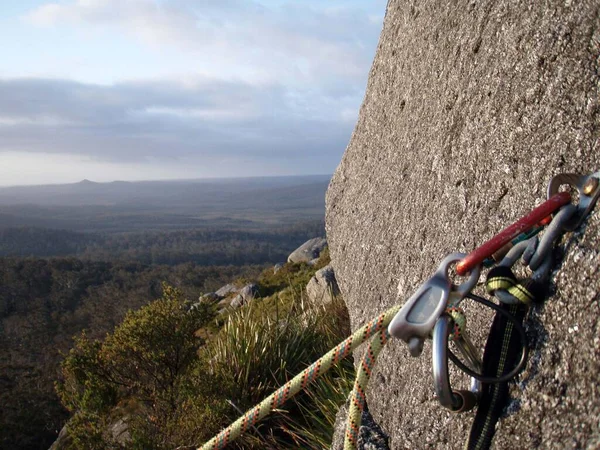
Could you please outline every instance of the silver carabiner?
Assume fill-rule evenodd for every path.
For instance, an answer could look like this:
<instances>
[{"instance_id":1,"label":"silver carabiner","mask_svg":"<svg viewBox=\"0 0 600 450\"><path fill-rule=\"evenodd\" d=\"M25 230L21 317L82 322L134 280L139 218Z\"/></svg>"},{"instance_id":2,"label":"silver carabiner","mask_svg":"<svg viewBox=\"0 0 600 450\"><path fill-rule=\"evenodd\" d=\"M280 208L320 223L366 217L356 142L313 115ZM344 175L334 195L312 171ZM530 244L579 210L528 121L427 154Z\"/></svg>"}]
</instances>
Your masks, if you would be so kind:
<instances>
[{"instance_id":1,"label":"silver carabiner","mask_svg":"<svg viewBox=\"0 0 600 450\"><path fill-rule=\"evenodd\" d=\"M576 174L560 174L553 177L548 186L547 192L548 198L558 193L560 186L567 185L577 189L579 193L579 204L577 205L578 213L574 215L563 227L568 231L572 231L579 227L582 222L591 211L600 196L600 171L587 176Z\"/></svg>"},{"instance_id":2,"label":"silver carabiner","mask_svg":"<svg viewBox=\"0 0 600 450\"><path fill-rule=\"evenodd\" d=\"M424 341L431 333L437 321L449 303L456 306L473 288L479 278L480 270L479 266L473 269L468 279L460 285L453 285L449 278L448 271L451 264L461 260L467 255L463 253L453 253L445 257L432 277L423 284L407 301L389 324L388 331L392 336L404 340L408 345L412 357L418 357L422 352Z\"/></svg>"},{"instance_id":3,"label":"silver carabiner","mask_svg":"<svg viewBox=\"0 0 600 450\"><path fill-rule=\"evenodd\" d=\"M442 315L437 321L433 331L433 348L432 355L434 386L440 404L446 408L454 412L465 412L471 410L477 403L481 394L481 382L472 377L471 382L470 391L461 390L455 391L451 390L448 369L448 344L449 326L450 318L446 315ZM467 337L463 334L460 339L455 341L459 349L474 369L480 373L482 364L473 345Z\"/></svg>"},{"instance_id":4,"label":"silver carabiner","mask_svg":"<svg viewBox=\"0 0 600 450\"><path fill-rule=\"evenodd\" d=\"M560 236L574 223L573 219L580 221L583 217L578 217L577 210L579 209L575 205L569 204L561 208L561 210L556 214L540 240L534 253L529 260L528 264L532 271L536 271L548 257L552 252L554 241Z\"/></svg>"},{"instance_id":5,"label":"silver carabiner","mask_svg":"<svg viewBox=\"0 0 600 450\"><path fill-rule=\"evenodd\" d=\"M513 247L499 264L498 266L511 268L522 255L523 262L533 271L529 281L538 284L543 283L547 280L552 268L552 251L555 240L563 233L566 228L566 224L570 223L573 217L577 216L577 206L570 204L566 204L555 216L539 241L537 236L521 242ZM520 304L529 299L526 304L533 300L536 296L531 289L533 285L525 286L521 283L514 289L521 294L517 298L510 290L498 289L493 293L503 304Z\"/></svg>"}]
</instances>

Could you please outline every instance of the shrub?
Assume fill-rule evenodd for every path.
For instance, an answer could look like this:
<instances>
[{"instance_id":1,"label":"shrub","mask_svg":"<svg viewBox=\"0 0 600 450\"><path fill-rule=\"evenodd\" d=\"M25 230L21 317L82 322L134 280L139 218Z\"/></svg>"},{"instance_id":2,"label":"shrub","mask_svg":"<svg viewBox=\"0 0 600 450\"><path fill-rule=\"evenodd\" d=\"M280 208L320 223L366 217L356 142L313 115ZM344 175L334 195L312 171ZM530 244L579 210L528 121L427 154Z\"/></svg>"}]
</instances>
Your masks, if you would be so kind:
<instances>
[{"instance_id":1,"label":"shrub","mask_svg":"<svg viewBox=\"0 0 600 450\"><path fill-rule=\"evenodd\" d=\"M130 416L128 423L133 435L146 443L151 442L154 447L161 447L177 436L170 433L170 425L187 403L190 393L190 389L187 374L197 360L196 353L203 340L195 335L195 331L212 319L213 315L206 306L189 309L180 292L164 284L162 298L134 312L129 312L122 323L103 342L91 341L84 334L76 340L75 346L62 364L63 379L57 385L57 390L64 405L77 414L71 422L72 436L88 434L98 440L97 434L89 431L110 423L112 410L118 403L126 401L136 405L136 412ZM93 443L81 441L80 449Z\"/></svg>"}]
</instances>

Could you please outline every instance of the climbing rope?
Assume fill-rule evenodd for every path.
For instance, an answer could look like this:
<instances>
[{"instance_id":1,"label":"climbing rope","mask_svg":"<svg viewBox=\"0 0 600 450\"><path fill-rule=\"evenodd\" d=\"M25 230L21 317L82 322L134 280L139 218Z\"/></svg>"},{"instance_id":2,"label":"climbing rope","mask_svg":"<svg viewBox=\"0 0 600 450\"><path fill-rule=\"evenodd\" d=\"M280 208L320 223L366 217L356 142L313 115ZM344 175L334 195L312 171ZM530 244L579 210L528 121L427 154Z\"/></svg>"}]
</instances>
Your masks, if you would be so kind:
<instances>
[{"instance_id":1,"label":"climbing rope","mask_svg":"<svg viewBox=\"0 0 600 450\"><path fill-rule=\"evenodd\" d=\"M446 308L445 312L452 320L453 326L450 333L449 338L450 341L457 341L461 339L465 332L466 328L466 324L467 320L463 310L455 305L450 307Z\"/></svg>"},{"instance_id":2,"label":"climbing rope","mask_svg":"<svg viewBox=\"0 0 600 450\"><path fill-rule=\"evenodd\" d=\"M359 366L352 392L350 396L350 405L346 427L344 443L344 450L356 450L358 443L358 439L363 412L366 404L366 395L365 391L369 381L377 357L386 343L390 336L387 330L382 330L375 334L369 343L364 355Z\"/></svg>"},{"instance_id":3,"label":"climbing rope","mask_svg":"<svg viewBox=\"0 0 600 450\"><path fill-rule=\"evenodd\" d=\"M376 356L378 341L383 346L387 326L399 310L400 306L394 306L366 324L319 359L297 375L256 406L252 408L213 438L198 449L201 450L221 450L229 443L233 441L266 416L328 371L332 367L348 356L365 341L374 336L381 335L372 344L371 351L373 355L371 362L365 364L369 373ZM361 411L364 406L364 401L357 406ZM360 414L357 422L357 430L360 426Z\"/></svg>"}]
</instances>

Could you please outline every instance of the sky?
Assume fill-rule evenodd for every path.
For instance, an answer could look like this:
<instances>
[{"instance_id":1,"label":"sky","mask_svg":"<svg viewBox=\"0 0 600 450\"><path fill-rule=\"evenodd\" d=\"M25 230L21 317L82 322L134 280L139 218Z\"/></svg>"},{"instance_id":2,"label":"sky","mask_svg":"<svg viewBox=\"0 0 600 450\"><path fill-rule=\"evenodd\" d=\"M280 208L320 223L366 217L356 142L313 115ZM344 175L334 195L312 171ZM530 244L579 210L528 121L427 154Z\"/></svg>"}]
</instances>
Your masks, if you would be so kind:
<instances>
[{"instance_id":1,"label":"sky","mask_svg":"<svg viewBox=\"0 0 600 450\"><path fill-rule=\"evenodd\" d=\"M60 1L22 0L0 1L0 185L66 183L89 179L97 181L316 174L332 173L339 162L354 128L385 13L385 0L318 0L68 0Z\"/></svg>"}]
</instances>

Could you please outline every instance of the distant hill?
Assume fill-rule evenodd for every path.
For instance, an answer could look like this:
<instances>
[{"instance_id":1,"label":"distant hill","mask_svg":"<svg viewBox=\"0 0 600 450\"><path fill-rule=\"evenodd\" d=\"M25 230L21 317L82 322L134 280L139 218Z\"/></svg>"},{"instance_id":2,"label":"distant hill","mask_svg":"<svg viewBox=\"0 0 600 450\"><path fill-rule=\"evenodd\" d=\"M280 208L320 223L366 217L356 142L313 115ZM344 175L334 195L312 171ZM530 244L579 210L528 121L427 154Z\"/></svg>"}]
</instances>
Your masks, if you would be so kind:
<instances>
[{"instance_id":1,"label":"distant hill","mask_svg":"<svg viewBox=\"0 0 600 450\"><path fill-rule=\"evenodd\" d=\"M72 344L71 337L86 328L92 338L105 336L123 317L128 309L136 309L159 296L162 280L182 290L192 300L203 292L210 292L237 277L255 277L267 262L272 276L272 264L285 260L292 251L308 239L324 234L324 199L330 176L308 176L234 179L97 183L87 179L75 184L0 188L0 355L0 401L5 407L0 410L0 448L30 449L48 448L67 416L57 399L53 383L58 378L58 362Z\"/></svg>"},{"instance_id":2,"label":"distant hill","mask_svg":"<svg viewBox=\"0 0 600 450\"><path fill-rule=\"evenodd\" d=\"M194 180L97 183L87 180L72 184L36 186L24 186L0 188L0 228L27 226L55 228L83 231L117 232L156 229L185 229L210 226L241 227L245 228L294 223L300 220L321 220L324 216L324 196L330 179L329 175L310 176L245 178Z\"/></svg>"},{"instance_id":3,"label":"distant hill","mask_svg":"<svg viewBox=\"0 0 600 450\"><path fill-rule=\"evenodd\" d=\"M233 178L215 179L181 180L129 182L121 181L98 183L85 179L78 183L34 186L20 186L0 188L0 205L40 204L50 206L131 205L158 205L163 206L165 201L173 202L177 205L217 204L222 201L248 200L258 195L274 194L279 190L293 188L297 190L311 192L318 186L327 186L331 175L315 175L313 176Z\"/></svg>"}]
</instances>

